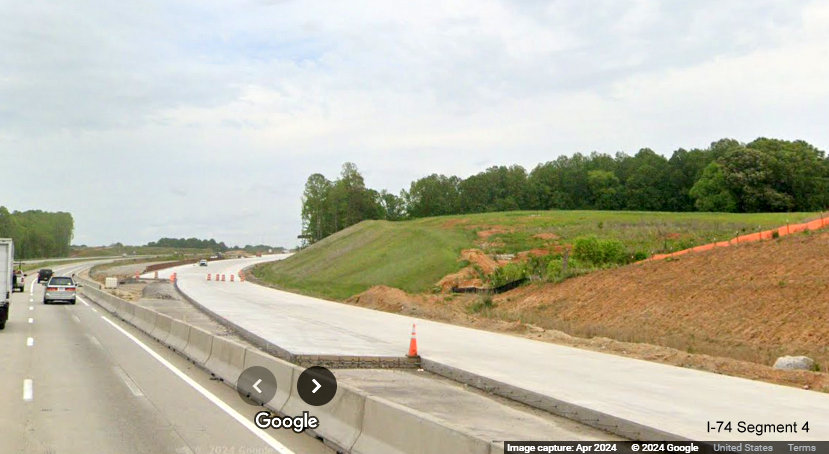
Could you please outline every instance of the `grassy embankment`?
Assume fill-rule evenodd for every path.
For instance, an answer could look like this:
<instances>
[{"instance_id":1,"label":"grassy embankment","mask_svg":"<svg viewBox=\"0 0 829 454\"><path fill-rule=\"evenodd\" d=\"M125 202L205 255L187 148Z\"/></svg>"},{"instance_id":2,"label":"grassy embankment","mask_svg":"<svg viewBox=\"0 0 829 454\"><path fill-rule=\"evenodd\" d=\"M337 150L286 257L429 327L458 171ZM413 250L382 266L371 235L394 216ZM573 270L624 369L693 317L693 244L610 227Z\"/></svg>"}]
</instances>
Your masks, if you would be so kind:
<instances>
[{"instance_id":1,"label":"grassy embankment","mask_svg":"<svg viewBox=\"0 0 829 454\"><path fill-rule=\"evenodd\" d=\"M435 217L399 222L365 221L331 236L283 261L261 265L254 269L254 275L266 283L292 291L334 299L344 299L377 285L385 285L413 292L429 291L440 278L461 268L466 264L457 262L460 251L467 248L479 248L488 253L514 253L527 250L569 244L576 238L592 235L602 239L620 240L629 252L641 252L648 255L678 250L715 241L721 241L742 234L814 218L819 213L760 213L754 214L597 211L521 211ZM536 236L544 233L556 235L554 239Z\"/></svg>"}]
</instances>

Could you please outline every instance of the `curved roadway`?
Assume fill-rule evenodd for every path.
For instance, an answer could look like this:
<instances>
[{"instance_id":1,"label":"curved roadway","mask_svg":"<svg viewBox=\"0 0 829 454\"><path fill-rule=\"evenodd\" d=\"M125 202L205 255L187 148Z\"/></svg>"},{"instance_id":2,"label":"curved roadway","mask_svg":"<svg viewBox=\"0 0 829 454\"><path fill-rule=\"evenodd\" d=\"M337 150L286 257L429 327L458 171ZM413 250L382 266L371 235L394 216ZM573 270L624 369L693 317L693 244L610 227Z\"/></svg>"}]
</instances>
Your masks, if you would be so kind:
<instances>
[{"instance_id":1,"label":"curved roadway","mask_svg":"<svg viewBox=\"0 0 829 454\"><path fill-rule=\"evenodd\" d=\"M327 453L331 451L312 437L285 431L269 431L266 435L239 422L252 420L257 408L243 403L233 390L211 379L209 375L136 330L109 316L103 310L80 298L76 305L42 305L43 287L27 279L26 292L13 294L9 321L0 336L0 453L145 453L149 454L272 453L285 446L282 452ZM92 264L56 267L57 274L69 275Z\"/></svg>"},{"instance_id":2,"label":"curved roadway","mask_svg":"<svg viewBox=\"0 0 829 454\"><path fill-rule=\"evenodd\" d=\"M423 358L650 427L657 428L674 436L696 440L829 440L829 394L799 389L595 352L367 309L281 291L245 282L229 282L229 275L255 263L274 260L274 256L254 259L226 260L209 263L208 267L187 265L160 272L162 277L168 277L171 271L176 271L180 289L205 307L256 335L295 354L324 355L366 355L403 356L407 350L412 323L417 323L419 351ZM757 424L809 423L810 431L760 436L735 431L738 421ZM733 421L733 432L707 431L708 422ZM206 273L226 275L226 282L206 281Z\"/></svg>"}]
</instances>

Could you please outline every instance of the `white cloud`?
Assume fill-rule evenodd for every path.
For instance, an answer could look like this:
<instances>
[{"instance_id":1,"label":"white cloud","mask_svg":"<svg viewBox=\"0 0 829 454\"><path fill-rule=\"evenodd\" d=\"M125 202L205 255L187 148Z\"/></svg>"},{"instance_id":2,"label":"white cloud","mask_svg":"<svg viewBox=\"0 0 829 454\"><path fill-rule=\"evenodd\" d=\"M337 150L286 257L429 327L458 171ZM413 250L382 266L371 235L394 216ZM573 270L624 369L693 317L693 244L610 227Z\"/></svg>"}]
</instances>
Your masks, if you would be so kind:
<instances>
[{"instance_id":1,"label":"white cloud","mask_svg":"<svg viewBox=\"0 0 829 454\"><path fill-rule=\"evenodd\" d=\"M518 163L530 167L564 153L633 151L646 145L666 154L679 147L703 146L726 135L748 141L759 135L806 139L825 150L829 134L822 126L827 108L829 11L819 2L743 1L715 2L598 1L300 2L154 2L138 5L87 0L68 4L6 2L0 5L0 154L22 156L21 169L0 183L10 208L68 209L75 213L79 243L146 242L160 236L211 236L233 243L271 242L293 244L299 225L299 199L306 176L317 171L334 177L343 161L356 161L371 186L398 191L413 179L434 172L468 175L489 165Z\"/></svg>"}]
</instances>

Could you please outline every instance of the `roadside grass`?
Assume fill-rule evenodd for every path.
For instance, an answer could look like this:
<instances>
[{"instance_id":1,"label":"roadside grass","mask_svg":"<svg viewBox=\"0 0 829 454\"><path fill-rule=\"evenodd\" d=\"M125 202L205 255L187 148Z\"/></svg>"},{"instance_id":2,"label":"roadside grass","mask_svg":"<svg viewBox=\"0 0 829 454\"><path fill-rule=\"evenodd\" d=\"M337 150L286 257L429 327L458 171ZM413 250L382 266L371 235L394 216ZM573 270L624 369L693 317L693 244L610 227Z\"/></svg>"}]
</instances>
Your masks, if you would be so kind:
<instances>
[{"instance_id":1,"label":"roadside grass","mask_svg":"<svg viewBox=\"0 0 829 454\"><path fill-rule=\"evenodd\" d=\"M532 236L541 233L553 233L559 236L558 243L568 243L578 237L592 235L602 239L616 239L622 241L629 250L645 252L649 255L679 250L710 242L726 240L736 236L817 217L821 213L723 213L608 211L582 210L566 211L553 210L549 211L524 211L489 213L426 218L407 222L418 223L424 226L438 227L443 224L454 224L458 227L470 228L476 231L498 226L514 231L494 234L488 237L488 253L513 253L543 246L546 242Z\"/></svg>"},{"instance_id":2,"label":"roadside grass","mask_svg":"<svg viewBox=\"0 0 829 454\"><path fill-rule=\"evenodd\" d=\"M512 253L537 248L569 245L577 238L588 236L621 241L628 253L641 253L647 256L729 239L735 236L817 217L820 213L695 213L604 211L552 211L519 211L433 217L406 221L365 221L328 237L282 261L258 265L252 273L263 282L279 288L331 299L345 299L376 285L387 285L414 293L432 291L436 282L446 275L458 271L464 264L457 261L462 249L477 247L488 253ZM559 237L548 241L534 236L543 233L553 233ZM493 230L489 236L479 237L478 232Z\"/></svg>"},{"instance_id":3,"label":"roadside grass","mask_svg":"<svg viewBox=\"0 0 829 454\"><path fill-rule=\"evenodd\" d=\"M162 262L174 262L182 259L183 256L178 254L172 254L170 255L138 258L132 259L122 259L93 266L89 271L90 276L106 272L107 270L127 265Z\"/></svg>"},{"instance_id":4,"label":"roadside grass","mask_svg":"<svg viewBox=\"0 0 829 454\"><path fill-rule=\"evenodd\" d=\"M84 262L98 260L93 258L80 258L76 260L62 260L50 261L31 263L27 263L21 266L23 271L27 273L31 271L35 271L46 268L46 269L53 268L65 265L69 265Z\"/></svg>"},{"instance_id":5,"label":"roadside grass","mask_svg":"<svg viewBox=\"0 0 829 454\"><path fill-rule=\"evenodd\" d=\"M408 222L365 221L335 234L315 244L284 260L255 267L253 272L256 277L277 287L335 299L344 299L378 284L388 285L411 292L418 292L430 289L441 277L461 269L457 259L461 250L472 242L474 233L460 229L437 229Z\"/></svg>"}]
</instances>

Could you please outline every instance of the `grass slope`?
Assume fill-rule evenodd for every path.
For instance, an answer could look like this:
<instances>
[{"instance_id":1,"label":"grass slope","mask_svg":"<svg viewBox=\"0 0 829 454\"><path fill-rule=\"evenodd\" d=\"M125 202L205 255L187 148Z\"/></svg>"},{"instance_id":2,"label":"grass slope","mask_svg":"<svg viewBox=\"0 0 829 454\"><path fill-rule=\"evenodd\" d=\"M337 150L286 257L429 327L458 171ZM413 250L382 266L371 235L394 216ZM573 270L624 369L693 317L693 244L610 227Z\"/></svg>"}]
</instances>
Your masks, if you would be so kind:
<instances>
[{"instance_id":1,"label":"grass slope","mask_svg":"<svg viewBox=\"0 0 829 454\"><path fill-rule=\"evenodd\" d=\"M819 213L759 213L755 214L594 211L516 211L426 218L401 222L365 221L333 235L283 261L261 265L254 269L254 275L265 282L281 288L334 299L343 299L361 292L374 285L386 285L412 292L428 291L442 277L459 269L458 256L463 248L479 247L490 253L508 253L548 246L551 242L534 236L543 233L553 233L559 237L555 242L565 244L580 236L590 235L621 240L630 251L642 251L648 254L673 251L711 242L725 240L738 235L818 217Z\"/></svg>"},{"instance_id":2,"label":"grass slope","mask_svg":"<svg viewBox=\"0 0 829 454\"><path fill-rule=\"evenodd\" d=\"M319 296L342 299L380 283L414 292L428 289L443 276L459 269L457 258L462 248L471 244L474 234L458 229L439 229L408 222L366 221L335 234L321 241L283 261L256 267L254 273L257 277L276 286Z\"/></svg>"}]
</instances>

